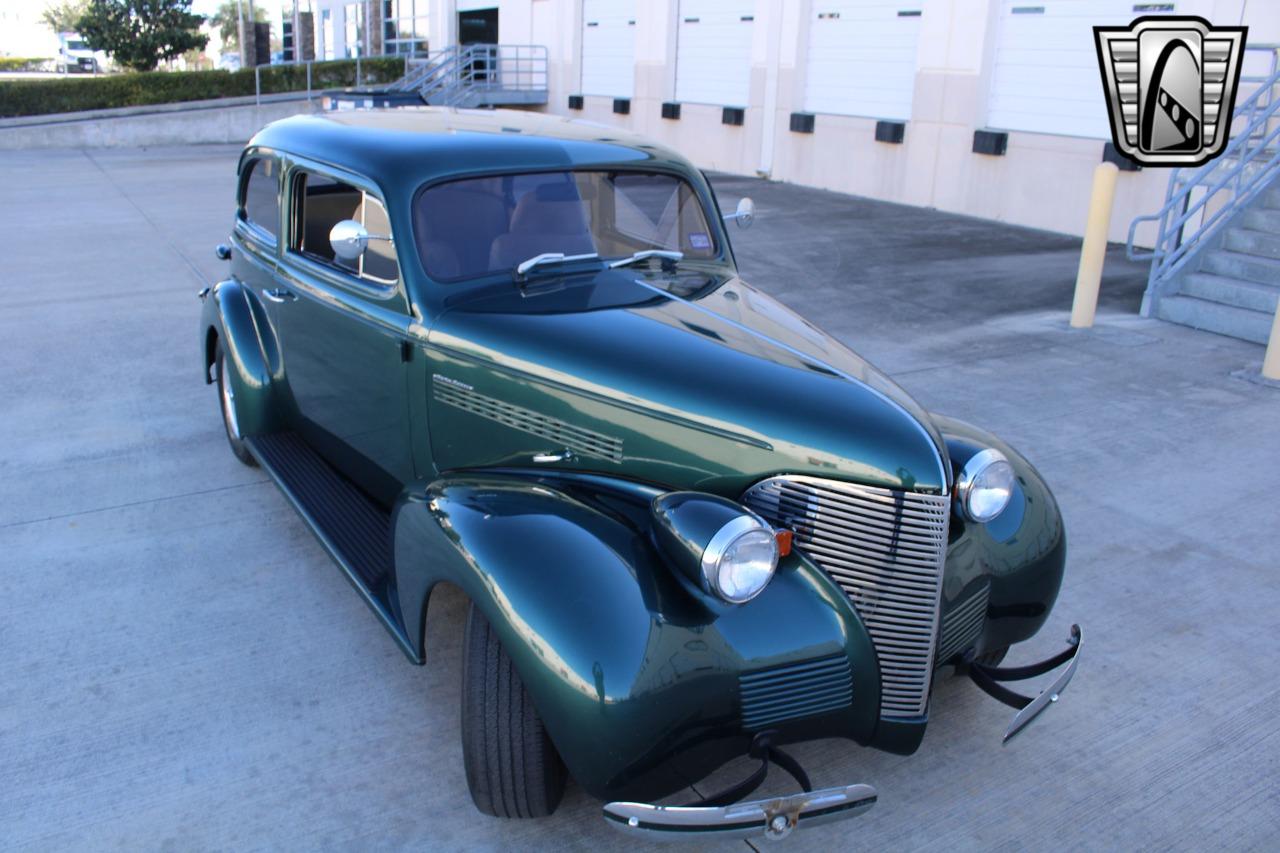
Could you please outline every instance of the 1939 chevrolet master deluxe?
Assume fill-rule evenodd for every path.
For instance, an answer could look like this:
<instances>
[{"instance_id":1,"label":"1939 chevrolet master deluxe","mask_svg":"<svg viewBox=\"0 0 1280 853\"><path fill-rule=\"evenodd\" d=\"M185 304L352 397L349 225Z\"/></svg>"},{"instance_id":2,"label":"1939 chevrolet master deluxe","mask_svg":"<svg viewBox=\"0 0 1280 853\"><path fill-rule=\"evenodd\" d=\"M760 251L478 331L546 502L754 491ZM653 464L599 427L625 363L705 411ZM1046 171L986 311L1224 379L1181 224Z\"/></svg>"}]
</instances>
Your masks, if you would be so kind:
<instances>
[{"instance_id":1,"label":"1939 chevrolet master deluxe","mask_svg":"<svg viewBox=\"0 0 1280 853\"><path fill-rule=\"evenodd\" d=\"M1020 709L1006 739L1056 697L1076 668L1079 628L1061 654L1032 667L995 668L1007 647L1038 632L1062 582L1066 543L1057 505L1037 471L1002 441L970 425L929 413L852 351L738 278L724 221L750 224L751 203L723 217L706 177L675 153L613 129L528 113L418 109L291 118L264 128L242 152L232 245L217 247L231 275L203 293L200 351L235 456L270 473L413 663L423 662L426 602L437 582L455 583L471 601L465 641L462 725L467 780L479 810L521 818L550 814L570 773L622 829L652 834L786 834L800 824L853 816L876 801L865 783L815 790L785 744L831 736L907 755L922 741L935 669L954 663L993 696ZM741 784L686 806L651 805L744 753L760 760L759 770ZM792 796L744 802L772 763L792 774L802 790ZM1057 680L1032 700L999 684L1064 666Z\"/></svg>"}]
</instances>

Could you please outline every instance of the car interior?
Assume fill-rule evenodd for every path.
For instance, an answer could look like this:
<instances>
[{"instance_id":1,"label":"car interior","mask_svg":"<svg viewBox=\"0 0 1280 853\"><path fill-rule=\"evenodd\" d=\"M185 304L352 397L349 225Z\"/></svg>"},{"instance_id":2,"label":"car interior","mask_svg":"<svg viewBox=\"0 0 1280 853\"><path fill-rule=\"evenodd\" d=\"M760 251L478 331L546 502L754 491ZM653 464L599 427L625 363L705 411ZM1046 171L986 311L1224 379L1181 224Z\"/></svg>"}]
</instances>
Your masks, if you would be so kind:
<instances>
[{"instance_id":1,"label":"car interior","mask_svg":"<svg viewBox=\"0 0 1280 853\"><path fill-rule=\"evenodd\" d=\"M671 176L643 173L555 172L467 179L435 186L422 193L414 207L415 232L427 272L435 279L449 282L513 268L521 262L544 253L581 254L596 253L603 257L624 257L644 249L678 249L690 257L714 257L715 241L696 195L687 184Z\"/></svg>"},{"instance_id":2,"label":"car interior","mask_svg":"<svg viewBox=\"0 0 1280 853\"><path fill-rule=\"evenodd\" d=\"M298 187L295 197L299 199L299 222L294 249L309 257L340 268L361 277L383 283L394 283L398 277L398 265L393 242L371 238L364 254L352 262L335 256L328 236L334 225L343 220L354 220L363 224L371 236L390 236L391 227L385 208L379 200L353 186L319 174L304 172L298 175Z\"/></svg>"}]
</instances>

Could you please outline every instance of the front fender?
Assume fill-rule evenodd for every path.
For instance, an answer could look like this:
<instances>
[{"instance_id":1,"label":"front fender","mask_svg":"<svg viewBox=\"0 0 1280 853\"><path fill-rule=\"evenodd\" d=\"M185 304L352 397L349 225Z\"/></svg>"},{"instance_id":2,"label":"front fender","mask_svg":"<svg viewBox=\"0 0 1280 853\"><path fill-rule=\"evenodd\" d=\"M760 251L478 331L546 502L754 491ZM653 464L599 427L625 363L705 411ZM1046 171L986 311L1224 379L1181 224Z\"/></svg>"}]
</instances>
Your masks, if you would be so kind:
<instances>
[{"instance_id":1,"label":"front fender","mask_svg":"<svg viewBox=\"0 0 1280 853\"><path fill-rule=\"evenodd\" d=\"M277 388L283 381L283 370L277 338L265 308L252 291L234 277L217 283L204 300L201 323L201 340L206 382L214 381L211 372L214 356L213 335L221 344L229 367L228 376L233 385L238 425L242 435L264 434L281 428Z\"/></svg>"},{"instance_id":2,"label":"front fender","mask_svg":"<svg viewBox=\"0 0 1280 853\"><path fill-rule=\"evenodd\" d=\"M777 742L827 736L870 741L878 718L879 674L869 636L841 591L819 570L797 554L785 559L771 585L757 598L740 607L711 607L679 582L650 537L644 519L655 490L621 483L606 488L603 477L566 481L486 474L463 474L436 481L400 502L394 523L397 588L402 615L421 654L421 627L431 586L444 579L458 585L490 620L523 680L569 770L585 790L602 799L658 797L680 789L745 751L753 734L742 723L738 676L747 671L845 654L853 669L853 705L836 712L806 718L795 728L780 722Z\"/></svg>"},{"instance_id":3,"label":"front fender","mask_svg":"<svg viewBox=\"0 0 1280 853\"><path fill-rule=\"evenodd\" d=\"M935 415L931 416L944 437L956 474L977 451L990 447L1003 452L1015 470L1016 486L1009 507L990 523L982 524L964 521L959 514L953 514L943 593L944 620L950 605L967 597L974 584L989 580L990 594L985 627L977 652L1006 647L1031 637L1043 626L1057 598L1064 574L1066 555L1066 537L1060 509L1044 479L1025 457L990 433L958 420Z\"/></svg>"}]
</instances>

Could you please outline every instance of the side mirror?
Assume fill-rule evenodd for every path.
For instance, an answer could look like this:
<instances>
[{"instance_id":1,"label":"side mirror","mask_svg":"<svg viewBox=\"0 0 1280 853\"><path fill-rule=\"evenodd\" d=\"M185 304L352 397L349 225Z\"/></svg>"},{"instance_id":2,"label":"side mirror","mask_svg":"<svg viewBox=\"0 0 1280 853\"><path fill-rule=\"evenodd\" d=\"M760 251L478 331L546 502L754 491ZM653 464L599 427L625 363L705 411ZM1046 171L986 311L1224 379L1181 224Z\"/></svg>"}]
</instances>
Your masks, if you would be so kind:
<instances>
[{"instance_id":1,"label":"side mirror","mask_svg":"<svg viewBox=\"0 0 1280 853\"><path fill-rule=\"evenodd\" d=\"M725 221L735 221L739 227L744 229L749 228L753 224L755 213L755 206L753 200L748 197L744 197L739 202L735 212L724 216Z\"/></svg>"},{"instance_id":2,"label":"side mirror","mask_svg":"<svg viewBox=\"0 0 1280 853\"><path fill-rule=\"evenodd\" d=\"M231 259L231 250L228 245L220 243L215 248L215 256L220 260L225 261Z\"/></svg>"},{"instance_id":3,"label":"side mirror","mask_svg":"<svg viewBox=\"0 0 1280 853\"><path fill-rule=\"evenodd\" d=\"M329 237L330 243L336 257L349 261L354 261L364 253L368 246L369 236L367 229L357 221L348 219L339 221L332 227Z\"/></svg>"}]
</instances>

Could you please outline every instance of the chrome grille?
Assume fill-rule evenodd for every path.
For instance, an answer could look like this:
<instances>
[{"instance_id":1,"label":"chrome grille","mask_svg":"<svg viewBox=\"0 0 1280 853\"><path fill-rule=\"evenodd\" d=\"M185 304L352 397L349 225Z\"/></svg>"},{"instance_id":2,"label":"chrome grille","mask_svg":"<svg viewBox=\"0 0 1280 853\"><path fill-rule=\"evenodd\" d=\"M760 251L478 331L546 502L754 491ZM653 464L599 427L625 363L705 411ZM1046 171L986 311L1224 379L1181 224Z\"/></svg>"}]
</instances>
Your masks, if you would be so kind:
<instances>
[{"instance_id":1,"label":"chrome grille","mask_svg":"<svg viewBox=\"0 0 1280 853\"><path fill-rule=\"evenodd\" d=\"M738 677L744 727L755 730L787 720L814 716L850 706L852 699L852 674L849 660L845 654L744 673Z\"/></svg>"},{"instance_id":2,"label":"chrome grille","mask_svg":"<svg viewBox=\"0 0 1280 853\"><path fill-rule=\"evenodd\" d=\"M881 716L913 717L925 714L931 680L950 511L948 497L912 493L790 474L762 481L748 490L742 502L776 526L793 530L796 544L841 586L856 607L876 647L882 677Z\"/></svg>"},{"instance_id":3,"label":"chrome grille","mask_svg":"<svg viewBox=\"0 0 1280 853\"><path fill-rule=\"evenodd\" d=\"M939 651L936 658L939 665L946 663L955 655L966 650L978 640L983 628L988 605L990 586L984 579L977 588L942 616Z\"/></svg>"},{"instance_id":4,"label":"chrome grille","mask_svg":"<svg viewBox=\"0 0 1280 853\"><path fill-rule=\"evenodd\" d=\"M623 458L623 447L621 439L576 426L532 410L510 404L477 392L471 388L434 375L434 396L437 400L476 415L548 440L554 446L548 449L566 448L583 455L597 457L620 463Z\"/></svg>"}]
</instances>

